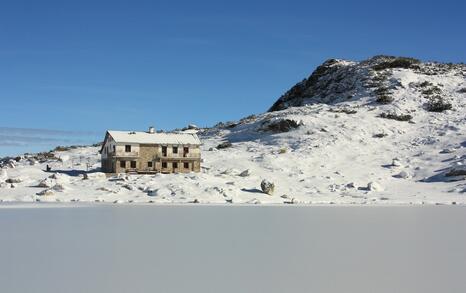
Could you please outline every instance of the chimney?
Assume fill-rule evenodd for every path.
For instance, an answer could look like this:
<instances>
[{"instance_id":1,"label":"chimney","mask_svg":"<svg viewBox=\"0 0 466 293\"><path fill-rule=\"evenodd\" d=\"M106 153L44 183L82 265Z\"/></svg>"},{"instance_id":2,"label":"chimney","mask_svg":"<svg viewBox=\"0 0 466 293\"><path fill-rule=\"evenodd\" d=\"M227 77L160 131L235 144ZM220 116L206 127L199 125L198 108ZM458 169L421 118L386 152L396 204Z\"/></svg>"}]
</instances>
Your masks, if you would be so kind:
<instances>
[{"instance_id":1,"label":"chimney","mask_svg":"<svg viewBox=\"0 0 466 293\"><path fill-rule=\"evenodd\" d=\"M148 132L148 133L153 134L155 133L155 128L152 126L150 126Z\"/></svg>"}]
</instances>

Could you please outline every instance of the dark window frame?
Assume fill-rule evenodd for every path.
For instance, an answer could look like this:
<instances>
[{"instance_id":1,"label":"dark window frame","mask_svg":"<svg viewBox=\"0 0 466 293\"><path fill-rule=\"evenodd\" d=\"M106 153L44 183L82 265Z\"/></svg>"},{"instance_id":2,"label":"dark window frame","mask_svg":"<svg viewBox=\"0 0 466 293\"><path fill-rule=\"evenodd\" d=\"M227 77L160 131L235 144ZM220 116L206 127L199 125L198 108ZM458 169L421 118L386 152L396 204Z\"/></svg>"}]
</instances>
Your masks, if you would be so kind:
<instances>
[{"instance_id":1,"label":"dark window frame","mask_svg":"<svg viewBox=\"0 0 466 293\"><path fill-rule=\"evenodd\" d=\"M153 166L153 162L152 161L148 161L147 164L148 168L152 168Z\"/></svg>"},{"instance_id":2,"label":"dark window frame","mask_svg":"<svg viewBox=\"0 0 466 293\"><path fill-rule=\"evenodd\" d=\"M183 165L184 169L189 169L189 162L184 162Z\"/></svg>"},{"instance_id":3,"label":"dark window frame","mask_svg":"<svg viewBox=\"0 0 466 293\"><path fill-rule=\"evenodd\" d=\"M168 166L167 162L162 162L162 169L164 169L168 168Z\"/></svg>"},{"instance_id":4,"label":"dark window frame","mask_svg":"<svg viewBox=\"0 0 466 293\"><path fill-rule=\"evenodd\" d=\"M165 156L166 158L167 154L167 148L168 150L167 146L162 146L162 156Z\"/></svg>"},{"instance_id":5,"label":"dark window frame","mask_svg":"<svg viewBox=\"0 0 466 293\"><path fill-rule=\"evenodd\" d=\"M133 169L137 168L137 162L135 161L130 161L130 168L134 168Z\"/></svg>"},{"instance_id":6,"label":"dark window frame","mask_svg":"<svg viewBox=\"0 0 466 293\"><path fill-rule=\"evenodd\" d=\"M178 154L178 146L173 146L172 149L173 154Z\"/></svg>"},{"instance_id":7,"label":"dark window frame","mask_svg":"<svg viewBox=\"0 0 466 293\"><path fill-rule=\"evenodd\" d=\"M120 163L120 168L126 168L126 161L125 160L121 160Z\"/></svg>"},{"instance_id":8,"label":"dark window frame","mask_svg":"<svg viewBox=\"0 0 466 293\"><path fill-rule=\"evenodd\" d=\"M128 152L126 153L131 152L131 145L125 145L125 152Z\"/></svg>"},{"instance_id":9,"label":"dark window frame","mask_svg":"<svg viewBox=\"0 0 466 293\"><path fill-rule=\"evenodd\" d=\"M172 168L174 169L178 169L178 162L172 162Z\"/></svg>"}]
</instances>

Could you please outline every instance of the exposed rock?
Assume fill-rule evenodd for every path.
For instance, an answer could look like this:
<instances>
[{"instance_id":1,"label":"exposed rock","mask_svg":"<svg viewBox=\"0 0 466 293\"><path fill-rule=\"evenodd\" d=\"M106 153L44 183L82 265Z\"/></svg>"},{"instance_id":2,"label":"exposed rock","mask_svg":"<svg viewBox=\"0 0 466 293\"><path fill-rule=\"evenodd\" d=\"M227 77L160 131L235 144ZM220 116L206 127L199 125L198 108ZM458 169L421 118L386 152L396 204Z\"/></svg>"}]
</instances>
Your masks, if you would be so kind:
<instances>
[{"instance_id":1,"label":"exposed rock","mask_svg":"<svg viewBox=\"0 0 466 293\"><path fill-rule=\"evenodd\" d=\"M247 177L251 175L251 173L249 169L247 169L243 171L238 175L241 177Z\"/></svg>"},{"instance_id":2,"label":"exposed rock","mask_svg":"<svg viewBox=\"0 0 466 293\"><path fill-rule=\"evenodd\" d=\"M147 194L149 196L155 196L164 197L168 197L172 195L172 191L170 189L162 187L163 188L153 189L148 189Z\"/></svg>"},{"instance_id":3,"label":"exposed rock","mask_svg":"<svg viewBox=\"0 0 466 293\"><path fill-rule=\"evenodd\" d=\"M293 129L295 129L302 125L303 125L302 121L297 121L290 119L279 119L275 120L269 121L264 122L262 126L261 125L261 130L266 131L270 131L278 133L285 132L287 132Z\"/></svg>"},{"instance_id":4,"label":"exposed rock","mask_svg":"<svg viewBox=\"0 0 466 293\"><path fill-rule=\"evenodd\" d=\"M275 184L271 182L267 181L269 180L263 179L261 183L261 190L265 193L269 195L272 195L274 191L275 187Z\"/></svg>"},{"instance_id":5,"label":"exposed rock","mask_svg":"<svg viewBox=\"0 0 466 293\"><path fill-rule=\"evenodd\" d=\"M457 150L453 148L445 148L447 149L443 149L440 153L444 154L448 154L453 153Z\"/></svg>"},{"instance_id":6,"label":"exposed rock","mask_svg":"<svg viewBox=\"0 0 466 293\"><path fill-rule=\"evenodd\" d=\"M104 187L100 187L95 190L109 192L114 192L113 190L107 187L103 186Z\"/></svg>"},{"instance_id":7,"label":"exposed rock","mask_svg":"<svg viewBox=\"0 0 466 293\"><path fill-rule=\"evenodd\" d=\"M126 184L122 185L122 187L128 190L135 190L135 187L133 185L129 184Z\"/></svg>"},{"instance_id":8,"label":"exposed rock","mask_svg":"<svg viewBox=\"0 0 466 293\"><path fill-rule=\"evenodd\" d=\"M223 149L227 148L232 147L232 143L228 141L221 143L215 148L219 149Z\"/></svg>"},{"instance_id":9,"label":"exposed rock","mask_svg":"<svg viewBox=\"0 0 466 293\"><path fill-rule=\"evenodd\" d=\"M448 171L445 175L445 176L450 177L462 176L466 176L466 167L462 166L452 168L449 172Z\"/></svg>"},{"instance_id":10,"label":"exposed rock","mask_svg":"<svg viewBox=\"0 0 466 293\"><path fill-rule=\"evenodd\" d=\"M20 183L24 180L23 179L19 177L14 177L16 178L9 178L5 181L8 183Z\"/></svg>"},{"instance_id":11,"label":"exposed rock","mask_svg":"<svg viewBox=\"0 0 466 293\"><path fill-rule=\"evenodd\" d=\"M46 190L43 190L37 193L37 195L42 196L49 196L54 195L54 194L53 190L49 189L44 189Z\"/></svg>"},{"instance_id":12,"label":"exposed rock","mask_svg":"<svg viewBox=\"0 0 466 293\"><path fill-rule=\"evenodd\" d=\"M352 182L349 183L345 185L347 186L345 187L350 188L355 188L356 187L354 183Z\"/></svg>"},{"instance_id":13,"label":"exposed rock","mask_svg":"<svg viewBox=\"0 0 466 293\"><path fill-rule=\"evenodd\" d=\"M46 188L51 188L53 186L53 182L50 178L46 178L42 180L37 184L37 187Z\"/></svg>"}]
</instances>

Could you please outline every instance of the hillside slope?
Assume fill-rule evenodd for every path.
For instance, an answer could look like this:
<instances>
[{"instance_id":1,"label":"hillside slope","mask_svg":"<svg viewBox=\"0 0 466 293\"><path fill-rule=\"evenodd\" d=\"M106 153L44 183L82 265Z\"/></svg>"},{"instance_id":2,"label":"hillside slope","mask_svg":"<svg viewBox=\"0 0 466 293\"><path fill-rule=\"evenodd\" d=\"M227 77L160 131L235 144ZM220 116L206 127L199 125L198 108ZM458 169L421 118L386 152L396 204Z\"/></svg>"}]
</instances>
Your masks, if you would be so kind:
<instances>
[{"instance_id":1,"label":"hillside slope","mask_svg":"<svg viewBox=\"0 0 466 293\"><path fill-rule=\"evenodd\" d=\"M356 62L332 59L324 63L307 79L299 83L277 100L269 112L244 118L239 121L220 123L214 127L198 131L202 141L203 168L200 174L141 175L121 176L108 179L96 176L83 181L85 163L76 164L77 158L85 158L85 162L98 172L99 160L96 148L83 148L54 153L55 157L66 157L66 160L49 159L31 166L27 157L5 171L4 178L23 178L19 183L1 183L0 198L4 201L72 201L183 203L191 202L210 203L285 203L320 204L466 204L466 67L462 64L423 63L415 59L377 56L366 61ZM33 187L50 175L43 171L46 162L59 172L48 187ZM263 178L275 184L275 191L271 196L261 192L260 185ZM36 195L49 189L48 196ZM59 182L64 188L53 188Z\"/></svg>"}]
</instances>

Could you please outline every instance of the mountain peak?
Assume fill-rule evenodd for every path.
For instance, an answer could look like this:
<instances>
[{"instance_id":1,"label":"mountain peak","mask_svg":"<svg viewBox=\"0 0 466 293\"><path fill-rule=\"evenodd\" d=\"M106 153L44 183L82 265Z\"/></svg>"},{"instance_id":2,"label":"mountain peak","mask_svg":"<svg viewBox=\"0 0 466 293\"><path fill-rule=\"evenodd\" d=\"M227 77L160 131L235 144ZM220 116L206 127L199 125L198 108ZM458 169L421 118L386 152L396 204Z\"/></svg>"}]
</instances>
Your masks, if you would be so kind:
<instances>
[{"instance_id":1,"label":"mountain peak","mask_svg":"<svg viewBox=\"0 0 466 293\"><path fill-rule=\"evenodd\" d=\"M408 57L401 57L382 55L378 55L369 59L357 62L340 59L328 59L322 65L318 66L310 76L295 85L277 100L268 111L270 112L283 110L288 108L320 103L329 104L335 104L347 101L360 99L364 97L372 97L374 101L380 97L385 88L393 88L397 86L397 81L392 78L393 70L405 70L418 75L427 76L452 75L466 77L466 66L463 64L441 63L435 62L423 62L417 59Z\"/></svg>"}]
</instances>

